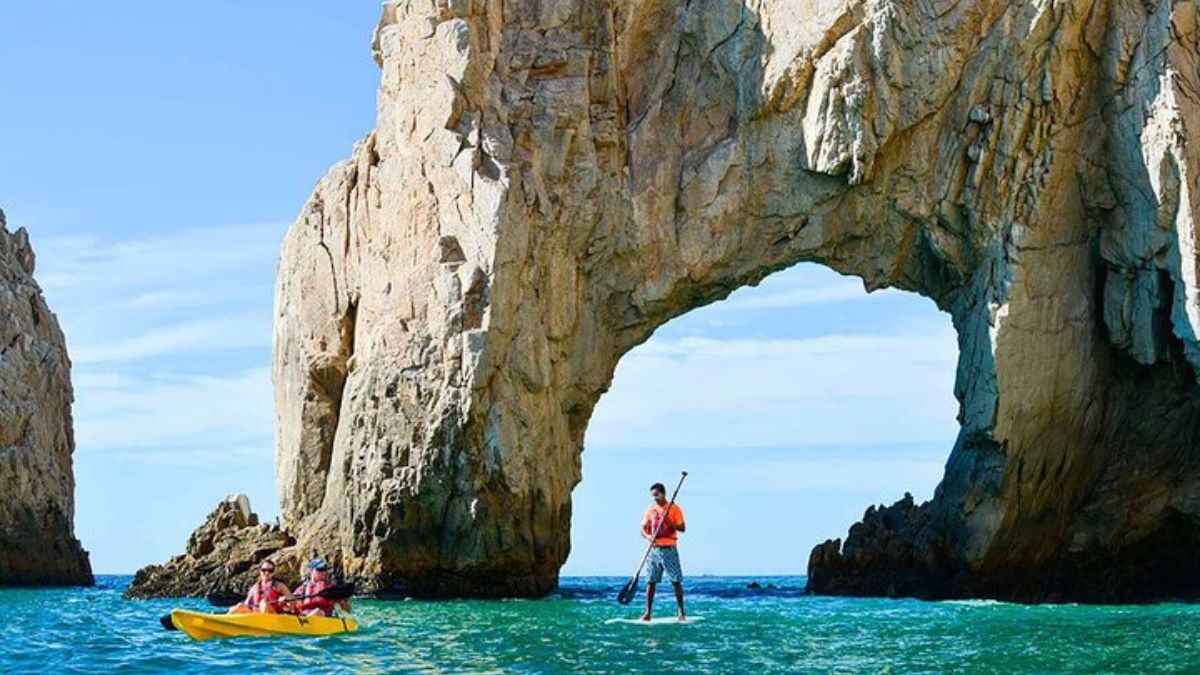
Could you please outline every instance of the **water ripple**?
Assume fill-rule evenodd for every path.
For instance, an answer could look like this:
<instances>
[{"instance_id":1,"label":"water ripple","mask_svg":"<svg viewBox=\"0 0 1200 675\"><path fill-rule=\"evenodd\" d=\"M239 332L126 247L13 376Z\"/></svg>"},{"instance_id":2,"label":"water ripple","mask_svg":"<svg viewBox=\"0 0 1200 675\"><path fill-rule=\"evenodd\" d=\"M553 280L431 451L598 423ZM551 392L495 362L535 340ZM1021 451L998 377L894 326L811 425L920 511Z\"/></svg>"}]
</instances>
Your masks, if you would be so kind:
<instances>
[{"instance_id":1,"label":"water ripple","mask_svg":"<svg viewBox=\"0 0 1200 675\"><path fill-rule=\"evenodd\" d=\"M356 614L364 628L356 635L314 639L229 640L199 643L160 628L157 618L176 606L203 608L203 601L128 601L119 597L129 577L101 577L94 589L0 590L0 607L16 630L0 646L4 672L161 673L311 672L316 673L519 673L592 672L740 673L749 672L850 673L870 672L1087 673L1174 672L1193 669L1200 658L1193 636L1200 630L1200 610L1190 605L1120 606L1027 606L993 602L925 602L910 600L805 597L803 578L697 578L688 581L690 612L706 619L694 625L635 626L604 623L613 617L636 617L639 607L619 607L613 599L625 580L612 578L567 579L559 593L543 601L356 602ZM670 597L663 597L662 611L670 613ZM746 588L756 580L763 588Z\"/></svg>"}]
</instances>

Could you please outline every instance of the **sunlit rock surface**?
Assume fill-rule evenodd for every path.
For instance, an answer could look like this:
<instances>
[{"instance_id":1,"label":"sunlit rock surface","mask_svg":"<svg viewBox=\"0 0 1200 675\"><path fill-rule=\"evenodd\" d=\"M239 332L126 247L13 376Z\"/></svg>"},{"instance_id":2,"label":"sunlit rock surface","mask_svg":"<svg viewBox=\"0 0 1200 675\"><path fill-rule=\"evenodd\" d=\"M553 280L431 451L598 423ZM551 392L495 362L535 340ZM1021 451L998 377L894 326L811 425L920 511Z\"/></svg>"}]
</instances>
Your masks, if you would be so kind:
<instances>
[{"instance_id":1,"label":"sunlit rock surface","mask_svg":"<svg viewBox=\"0 0 1200 675\"><path fill-rule=\"evenodd\" d=\"M962 429L934 501L869 512L846 540L817 547L809 569L816 592L1068 600L1146 599L1200 591L1200 402L1197 394L1196 192L1200 150L1185 141L1200 121L1195 2L1011 1L557 0L424 0L386 5L374 46L382 72L376 129L322 180L284 242L277 292L274 372L278 421L277 471L285 524L305 546L329 552L367 589L423 595L539 595L554 587L569 550L569 523L585 428L619 358L668 320L800 261L816 261L863 279L868 289L892 286L927 295L952 317L961 349L956 388Z\"/></svg>"},{"instance_id":2,"label":"sunlit rock surface","mask_svg":"<svg viewBox=\"0 0 1200 675\"><path fill-rule=\"evenodd\" d=\"M257 514L251 510L249 499L244 494L234 494L221 501L189 538L185 552L162 565L151 565L138 570L125 597L200 596L212 593L223 595L243 595L258 579L258 568L263 560L269 560L276 565L276 578L292 585L300 580L302 564L299 551L294 549L295 539L276 524L261 523Z\"/></svg>"},{"instance_id":3,"label":"sunlit rock surface","mask_svg":"<svg viewBox=\"0 0 1200 675\"><path fill-rule=\"evenodd\" d=\"M73 395L70 378L70 366L63 335L34 278L35 258L26 230L7 231L4 214L0 211L0 585L91 585L93 580L88 556L74 535L74 479L72 465L74 443L71 410Z\"/></svg>"}]
</instances>

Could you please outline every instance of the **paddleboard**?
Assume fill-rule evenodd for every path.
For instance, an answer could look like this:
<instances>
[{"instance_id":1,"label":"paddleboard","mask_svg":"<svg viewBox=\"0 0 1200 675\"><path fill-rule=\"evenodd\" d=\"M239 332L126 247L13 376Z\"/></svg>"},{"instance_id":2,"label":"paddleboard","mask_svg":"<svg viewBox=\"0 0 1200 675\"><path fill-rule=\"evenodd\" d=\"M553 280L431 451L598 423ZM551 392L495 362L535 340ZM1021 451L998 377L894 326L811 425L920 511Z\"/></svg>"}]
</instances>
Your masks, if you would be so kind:
<instances>
[{"instance_id":1,"label":"paddleboard","mask_svg":"<svg viewBox=\"0 0 1200 675\"><path fill-rule=\"evenodd\" d=\"M680 621L675 617L672 616L668 617L656 617L648 621L643 621L639 619L619 618L610 619L605 621L606 624L623 624L649 626L670 625L690 625L702 621L704 617L698 616L689 616L685 621Z\"/></svg>"}]
</instances>

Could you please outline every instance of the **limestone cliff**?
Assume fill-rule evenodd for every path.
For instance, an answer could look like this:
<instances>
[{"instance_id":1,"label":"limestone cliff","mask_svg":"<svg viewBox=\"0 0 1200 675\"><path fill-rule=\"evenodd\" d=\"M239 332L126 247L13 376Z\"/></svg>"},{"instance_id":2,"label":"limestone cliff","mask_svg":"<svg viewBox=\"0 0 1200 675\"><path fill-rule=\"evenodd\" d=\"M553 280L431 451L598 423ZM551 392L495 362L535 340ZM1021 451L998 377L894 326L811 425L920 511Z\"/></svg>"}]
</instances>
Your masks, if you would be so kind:
<instances>
[{"instance_id":1,"label":"limestone cliff","mask_svg":"<svg viewBox=\"0 0 1200 675\"><path fill-rule=\"evenodd\" d=\"M89 585L94 582L87 554L74 535L74 481L72 463L74 444L71 411L73 396L64 337L33 278L35 258L25 229L7 232L4 214L0 214L0 415L0 585Z\"/></svg>"},{"instance_id":2,"label":"limestone cliff","mask_svg":"<svg viewBox=\"0 0 1200 675\"><path fill-rule=\"evenodd\" d=\"M278 430L277 470L285 524L304 545L326 550L369 589L431 595L537 595L553 587L569 549L571 504L587 422L620 357L668 320L802 260L862 277L868 289L893 286L931 297L958 331L961 432L934 501L869 512L847 540L818 547L809 566L813 591L1051 599L1140 599L1200 591L1200 420L1196 224L1200 150L1185 141L1200 121L1196 2L1112 0L812 0L420 0L387 5L374 44L382 73L376 129L321 181L284 243L277 288L275 366Z\"/></svg>"}]
</instances>

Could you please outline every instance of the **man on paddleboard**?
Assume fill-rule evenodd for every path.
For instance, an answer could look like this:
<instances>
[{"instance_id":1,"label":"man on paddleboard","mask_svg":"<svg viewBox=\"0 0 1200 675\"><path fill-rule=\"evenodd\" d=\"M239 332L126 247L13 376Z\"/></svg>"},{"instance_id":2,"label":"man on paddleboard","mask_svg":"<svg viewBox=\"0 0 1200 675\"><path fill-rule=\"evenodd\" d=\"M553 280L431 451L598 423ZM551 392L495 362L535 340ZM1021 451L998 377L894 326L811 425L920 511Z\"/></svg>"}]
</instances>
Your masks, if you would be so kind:
<instances>
[{"instance_id":1,"label":"man on paddleboard","mask_svg":"<svg viewBox=\"0 0 1200 675\"><path fill-rule=\"evenodd\" d=\"M641 525L642 537L653 542L648 560L649 572L646 596L646 610L642 618L643 622L651 620L656 588L665 573L673 586L678 608L678 617L681 621L686 619L684 604L681 567L677 549L678 534L687 530L682 510L678 504L668 504L665 486L658 482L650 487L652 502L645 512Z\"/></svg>"}]
</instances>

